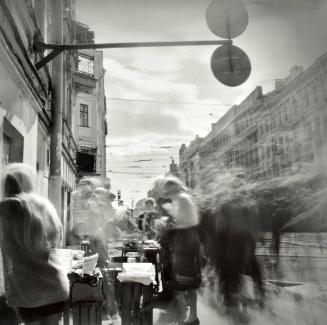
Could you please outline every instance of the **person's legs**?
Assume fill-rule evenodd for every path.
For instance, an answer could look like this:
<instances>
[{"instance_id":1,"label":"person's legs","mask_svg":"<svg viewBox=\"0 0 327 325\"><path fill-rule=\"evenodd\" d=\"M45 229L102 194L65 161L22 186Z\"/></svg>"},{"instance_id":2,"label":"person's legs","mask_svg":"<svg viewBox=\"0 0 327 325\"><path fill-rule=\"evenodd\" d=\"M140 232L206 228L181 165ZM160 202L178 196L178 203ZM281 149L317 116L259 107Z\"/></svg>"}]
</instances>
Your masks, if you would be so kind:
<instances>
[{"instance_id":1,"label":"person's legs","mask_svg":"<svg viewBox=\"0 0 327 325\"><path fill-rule=\"evenodd\" d=\"M187 316L186 317L187 309L187 303L184 291L176 291L175 294L175 299L174 299L176 303L176 312L175 310L176 316L176 320L179 322L184 322Z\"/></svg>"},{"instance_id":2,"label":"person's legs","mask_svg":"<svg viewBox=\"0 0 327 325\"><path fill-rule=\"evenodd\" d=\"M190 311L189 316L187 322L192 322L196 320L197 318L197 292L194 288L193 290L189 290L187 293L187 298L188 304L190 307Z\"/></svg>"},{"instance_id":3,"label":"person's legs","mask_svg":"<svg viewBox=\"0 0 327 325\"><path fill-rule=\"evenodd\" d=\"M19 324L17 315L14 308L8 306L7 304L5 295L0 295L0 324L13 325L17 325Z\"/></svg>"}]
</instances>

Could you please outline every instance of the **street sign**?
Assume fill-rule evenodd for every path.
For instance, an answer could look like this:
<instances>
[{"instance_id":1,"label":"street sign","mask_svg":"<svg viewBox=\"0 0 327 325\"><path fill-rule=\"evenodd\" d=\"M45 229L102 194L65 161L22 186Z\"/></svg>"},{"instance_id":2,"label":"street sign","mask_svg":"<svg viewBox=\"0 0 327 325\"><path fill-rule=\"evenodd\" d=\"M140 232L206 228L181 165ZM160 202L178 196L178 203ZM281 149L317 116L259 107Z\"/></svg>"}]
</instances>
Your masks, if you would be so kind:
<instances>
[{"instance_id":1,"label":"street sign","mask_svg":"<svg viewBox=\"0 0 327 325\"><path fill-rule=\"evenodd\" d=\"M242 34L248 25L249 19L247 10L244 4L239 0L213 0L209 5L206 12L206 21L209 28L216 36L227 39L231 39L236 37Z\"/></svg>"},{"instance_id":2,"label":"street sign","mask_svg":"<svg viewBox=\"0 0 327 325\"><path fill-rule=\"evenodd\" d=\"M229 45L223 45L215 50L211 58L211 69L216 79L225 85L232 87L238 86L245 82L248 78L250 74L251 70L251 64L249 59L246 53L238 47Z\"/></svg>"}]
</instances>

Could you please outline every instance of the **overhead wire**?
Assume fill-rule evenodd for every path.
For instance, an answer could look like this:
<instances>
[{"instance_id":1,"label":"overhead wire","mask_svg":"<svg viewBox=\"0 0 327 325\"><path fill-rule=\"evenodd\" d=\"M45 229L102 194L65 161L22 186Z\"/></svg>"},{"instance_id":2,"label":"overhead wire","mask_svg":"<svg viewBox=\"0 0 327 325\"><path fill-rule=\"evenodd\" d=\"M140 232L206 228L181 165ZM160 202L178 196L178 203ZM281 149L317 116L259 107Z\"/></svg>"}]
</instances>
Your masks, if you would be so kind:
<instances>
[{"instance_id":1,"label":"overhead wire","mask_svg":"<svg viewBox=\"0 0 327 325\"><path fill-rule=\"evenodd\" d=\"M148 99L138 99L114 97L110 97L112 98L106 98L106 100L111 101L119 101L138 102L148 103L163 104L183 105L188 105L207 106L233 106L233 104L213 103L208 103L192 102L188 102L168 101L163 101Z\"/></svg>"}]
</instances>

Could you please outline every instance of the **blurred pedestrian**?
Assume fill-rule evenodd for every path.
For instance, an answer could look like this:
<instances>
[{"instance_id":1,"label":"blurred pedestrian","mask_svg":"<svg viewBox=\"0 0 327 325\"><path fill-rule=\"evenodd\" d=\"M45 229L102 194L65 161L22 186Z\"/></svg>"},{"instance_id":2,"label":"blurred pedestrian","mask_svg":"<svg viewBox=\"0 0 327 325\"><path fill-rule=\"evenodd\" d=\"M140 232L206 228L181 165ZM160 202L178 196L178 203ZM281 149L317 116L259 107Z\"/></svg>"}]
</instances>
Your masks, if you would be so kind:
<instances>
[{"instance_id":1,"label":"blurred pedestrian","mask_svg":"<svg viewBox=\"0 0 327 325\"><path fill-rule=\"evenodd\" d=\"M179 312L177 324L190 324L195 325L200 323L197 317L197 294L196 289L201 285L200 254L200 243L198 233L199 216L195 205L186 187L178 178L171 176L167 176L158 183L160 188L156 189L165 197L172 201L162 205L167 215L172 222L170 222L170 229L171 243L170 245L172 262L172 285L175 291L175 296L177 308ZM186 320L184 312L186 304L191 309Z\"/></svg>"},{"instance_id":2,"label":"blurred pedestrian","mask_svg":"<svg viewBox=\"0 0 327 325\"><path fill-rule=\"evenodd\" d=\"M92 197L96 188L102 185L99 179L94 177L84 177L78 182L76 190L72 194L72 200L70 212L73 220L70 231L71 231L75 224L84 221L88 223L91 228L93 224L90 220L90 210L89 201Z\"/></svg>"},{"instance_id":3,"label":"blurred pedestrian","mask_svg":"<svg viewBox=\"0 0 327 325\"><path fill-rule=\"evenodd\" d=\"M157 214L155 210L155 200L152 198L147 198L144 203L144 207L145 207L144 211L138 216L138 228L146 235L147 239L155 239L157 236L157 232L155 228L155 221Z\"/></svg>"},{"instance_id":4,"label":"blurred pedestrian","mask_svg":"<svg viewBox=\"0 0 327 325\"><path fill-rule=\"evenodd\" d=\"M116 213L112 205L113 196L110 191L100 186L94 188L87 202L88 210L88 219L75 225L76 226L80 226L74 231L90 241L90 248L91 254L98 253L98 258L97 267L99 267L104 277L103 286L106 298L104 302L102 310L102 319L112 324L112 319L117 320L119 319L117 303L112 299L113 295L112 288L106 267L109 259L109 253L108 246L109 242L118 238L121 232L116 225Z\"/></svg>"},{"instance_id":5,"label":"blurred pedestrian","mask_svg":"<svg viewBox=\"0 0 327 325\"><path fill-rule=\"evenodd\" d=\"M0 204L0 244L2 253L6 296L9 305L15 307L19 316L25 324L31 324L36 325L40 324L49 325L59 324L59 320L69 294L69 286L68 279L61 264L51 253L53 249L60 246L62 238L62 226L55 209L49 200L34 193L34 181L36 174L32 168L25 164L12 164L7 167L2 179L3 199Z\"/></svg>"}]
</instances>

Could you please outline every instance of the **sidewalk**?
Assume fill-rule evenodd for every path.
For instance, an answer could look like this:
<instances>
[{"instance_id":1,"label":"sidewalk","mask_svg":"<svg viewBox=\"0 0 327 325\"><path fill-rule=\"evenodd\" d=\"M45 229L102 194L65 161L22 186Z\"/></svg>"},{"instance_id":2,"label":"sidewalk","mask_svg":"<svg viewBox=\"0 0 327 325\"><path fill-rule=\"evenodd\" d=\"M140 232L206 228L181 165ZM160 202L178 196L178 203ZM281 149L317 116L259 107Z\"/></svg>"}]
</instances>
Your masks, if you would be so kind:
<instances>
[{"instance_id":1,"label":"sidewalk","mask_svg":"<svg viewBox=\"0 0 327 325\"><path fill-rule=\"evenodd\" d=\"M327 317L327 283L308 283L295 285L295 283L287 282L280 283L277 285L270 282L266 282L266 290L267 294L266 307L261 310L255 307L248 307L249 324L254 325L325 325ZM213 302L209 295L209 291L206 287L198 297L198 316L201 324L206 325L231 325L232 323L228 317L218 312L218 308L214 308ZM172 323L174 318L170 311L171 307L167 304L159 308L155 308L153 312L154 318L153 325L168 325ZM109 325L109 322L103 322L102 325ZM113 325L121 325L117 321Z\"/></svg>"},{"instance_id":2,"label":"sidewalk","mask_svg":"<svg viewBox=\"0 0 327 325\"><path fill-rule=\"evenodd\" d=\"M266 307L262 310L256 307L248 307L249 324L254 325L325 325L327 317L327 284L318 284L310 283L294 286L282 287L267 283L266 288L267 292ZM207 325L232 325L230 319L226 316L218 313L217 308L214 308L207 291L204 292L198 296L198 312L200 323ZM168 323L153 322L156 325L167 325Z\"/></svg>"}]
</instances>

